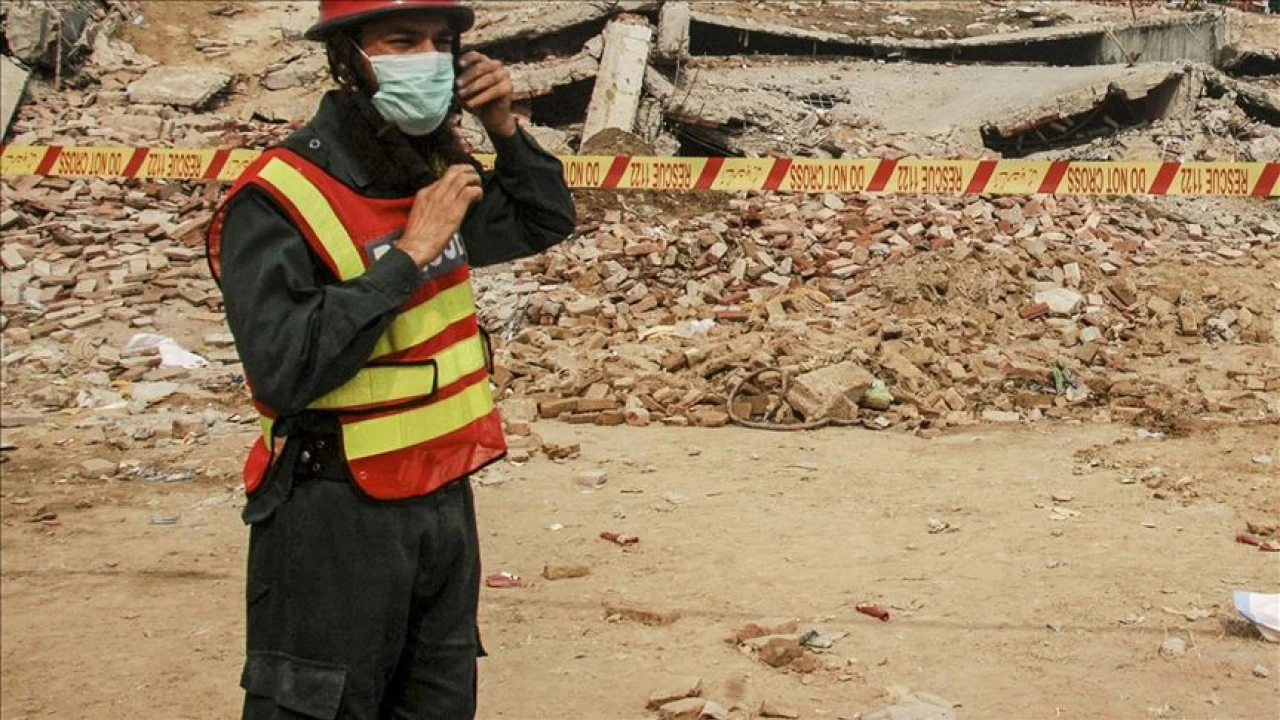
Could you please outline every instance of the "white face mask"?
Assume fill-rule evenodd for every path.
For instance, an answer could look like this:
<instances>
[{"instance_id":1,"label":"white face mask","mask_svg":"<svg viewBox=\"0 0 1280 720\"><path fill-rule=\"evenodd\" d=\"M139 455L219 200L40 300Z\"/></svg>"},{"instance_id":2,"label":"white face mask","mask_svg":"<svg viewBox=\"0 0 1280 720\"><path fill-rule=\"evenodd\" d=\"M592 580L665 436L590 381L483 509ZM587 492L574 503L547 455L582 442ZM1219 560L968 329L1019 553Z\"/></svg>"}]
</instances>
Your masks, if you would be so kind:
<instances>
[{"instance_id":1,"label":"white face mask","mask_svg":"<svg viewBox=\"0 0 1280 720\"><path fill-rule=\"evenodd\" d=\"M404 133L414 136L423 136L431 133L441 126L448 113L455 89L454 56L450 53L428 52L423 53L368 56L379 85L378 91L372 96L372 102L386 120L396 125Z\"/></svg>"}]
</instances>

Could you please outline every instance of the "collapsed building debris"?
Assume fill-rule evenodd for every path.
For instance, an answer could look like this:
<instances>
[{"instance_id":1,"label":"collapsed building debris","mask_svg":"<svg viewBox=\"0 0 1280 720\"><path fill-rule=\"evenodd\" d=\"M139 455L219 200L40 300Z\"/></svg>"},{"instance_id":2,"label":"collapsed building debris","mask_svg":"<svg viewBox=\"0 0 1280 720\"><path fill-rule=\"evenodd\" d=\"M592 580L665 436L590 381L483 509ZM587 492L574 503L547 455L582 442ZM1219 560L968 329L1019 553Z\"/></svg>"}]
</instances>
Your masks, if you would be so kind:
<instances>
[{"instance_id":1,"label":"collapsed building debris","mask_svg":"<svg viewBox=\"0 0 1280 720\"><path fill-rule=\"evenodd\" d=\"M541 258L477 276L487 326L499 330L497 382L504 395L535 402L539 417L598 424L722 425L734 421L793 425L826 413L871 427L926 431L974 422L1063 417L1163 422L1184 412L1203 417L1262 417L1280 414L1275 373L1265 354L1275 335L1276 309L1262 280L1280 237L1272 205L1232 206L1169 200L1152 209L1113 199L718 195L665 218L657 196L612 197L602 210L584 194L583 223L575 240ZM551 29L505 18L477 30L486 46L523 61L512 66L518 108L543 146L561 154L583 144L589 152L903 157L1030 153L1038 157L1280 160L1280 130L1245 114L1249 102L1266 104L1265 88L1197 65L961 66L696 57L694 29L714 14L684 3L568 4L543 9ZM179 183L21 178L4 182L3 361L15 386L36 386L50 373L89 371L161 383L173 371L111 344L122 329L165 329L194 309L203 329L221 335L220 302L200 259L199 239L220 189ZM54 92L38 74L13 126L16 144L94 144L262 147L288 135L291 126L252 120L288 101L302 120L323 87L323 53L285 42L253 78L209 63L184 69L151 61L122 42L103 40L84 71L88 88ZM239 367L234 351L221 339L188 338L228 389ZM1169 369L1158 358L1210 356L1226 349L1231 363ZM467 116L463 137L486 151L484 129ZM68 400L61 391L17 410L29 414ZM786 394L766 372L776 367L792 377ZM219 63L235 61L226 46L207 47ZM1183 268L1194 263L1204 274L1189 284Z\"/></svg>"},{"instance_id":2,"label":"collapsed building debris","mask_svg":"<svg viewBox=\"0 0 1280 720\"><path fill-rule=\"evenodd\" d=\"M985 146L1007 157L1023 157L1038 152L1077 145L1122 129L1153 122L1175 112L1172 107L1176 99L1189 100L1200 93L1183 92L1183 83L1187 76L1186 70L1155 66L1141 66L1137 71L1111 81L1103 88L1090 88L1084 91L1059 96L1047 107L1023 110L1006 119L989 122L981 128Z\"/></svg>"}]
</instances>

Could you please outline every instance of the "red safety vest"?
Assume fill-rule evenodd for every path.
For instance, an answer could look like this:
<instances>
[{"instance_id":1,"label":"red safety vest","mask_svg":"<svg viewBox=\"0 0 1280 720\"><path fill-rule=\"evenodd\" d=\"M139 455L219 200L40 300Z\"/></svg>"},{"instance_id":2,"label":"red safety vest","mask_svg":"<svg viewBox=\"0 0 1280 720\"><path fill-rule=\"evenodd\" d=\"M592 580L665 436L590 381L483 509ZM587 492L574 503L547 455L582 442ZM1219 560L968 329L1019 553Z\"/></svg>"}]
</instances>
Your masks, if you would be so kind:
<instances>
[{"instance_id":1,"label":"red safety vest","mask_svg":"<svg viewBox=\"0 0 1280 720\"><path fill-rule=\"evenodd\" d=\"M479 327L464 245L457 235L439 258L423 272L423 282L384 332L366 365L348 382L308 405L309 410L334 413L341 423L343 452L355 481L369 495L383 501L425 495L503 456L507 448L490 387L488 348ZM255 161L232 187L212 223L208 238L209 262L215 278L221 278L221 233L228 201L247 186L265 190L287 212L317 254L341 282L361 275L400 237L414 198L385 200L363 197L297 154L274 148ZM273 458L276 412L255 397L254 402L262 417L262 436L256 440L243 469L246 491L251 493L261 484Z\"/></svg>"}]
</instances>

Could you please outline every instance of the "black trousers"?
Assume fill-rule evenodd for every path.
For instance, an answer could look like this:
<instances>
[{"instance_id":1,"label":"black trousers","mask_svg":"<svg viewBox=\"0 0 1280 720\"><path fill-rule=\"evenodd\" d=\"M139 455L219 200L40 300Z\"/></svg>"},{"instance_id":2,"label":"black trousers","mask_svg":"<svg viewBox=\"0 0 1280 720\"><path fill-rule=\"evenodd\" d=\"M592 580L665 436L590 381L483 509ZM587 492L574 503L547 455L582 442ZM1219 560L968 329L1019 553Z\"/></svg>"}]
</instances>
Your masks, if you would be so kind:
<instances>
[{"instance_id":1,"label":"black trousers","mask_svg":"<svg viewBox=\"0 0 1280 720\"><path fill-rule=\"evenodd\" d=\"M240 686L246 691L243 720L464 720L476 714L476 658L482 654L476 622L480 575L480 558L473 497L468 477L424 497L389 503L369 499L349 479L344 465L320 442L291 440L262 487L250 496L243 517L251 525L247 583L247 655Z\"/></svg>"}]
</instances>

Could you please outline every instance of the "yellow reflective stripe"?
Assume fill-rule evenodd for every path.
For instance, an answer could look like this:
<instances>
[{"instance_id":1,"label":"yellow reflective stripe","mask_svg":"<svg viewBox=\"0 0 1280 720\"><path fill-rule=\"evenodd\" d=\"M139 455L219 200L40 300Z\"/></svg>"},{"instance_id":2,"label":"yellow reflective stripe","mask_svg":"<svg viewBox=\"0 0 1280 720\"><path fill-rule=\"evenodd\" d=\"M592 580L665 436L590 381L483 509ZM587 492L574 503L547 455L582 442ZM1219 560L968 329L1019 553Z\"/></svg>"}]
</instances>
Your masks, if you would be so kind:
<instances>
[{"instance_id":1,"label":"yellow reflective stripe","mask_svg":"<svg viewBox=\"0 0 1280 720\"><path fill-rule=\"evenodd\" d=\"M454 344L434 357L435 365L368 366L364 368L348 382L310 404L310 409L325 410L339 410L426 396L437 388L444 388L485 367L485 356L483 344L478 336L472 336ZM439 375L438 387L436 383L437 371Z\"/></svg>"},{"instance_id":2,"label":"yellow reflective stripe","mask_svg":"<svg viewBox=\"0 0 1280 720\"><path fill-rule=\"evenodd\" d=\"M262 416L259 421L260 427L263 433L264 440L269 449L271 447L273 426L274 426L274 420L268 417Z\"/></svg>"},{"instance_id":3,"label":"yellow reflective stripe","mask_svg":"<svg viewBox=\"0 0 1280 720\"><path fill-rule=\"evenodd\" d=\"M475 313L475 306L469 281L464 282L439 293L430 300L397 315L374 347L372 354L374 359L411 348L427 341L451 325Z\"/></svg>"},{"instance_id":4,"label":"yellow reflective stripe","mask_svg":"<svg viewBox=\"0 0 1280 720\"><path fill-rule=\"evenodd\" d=\"M478 419L483 418L494 410L494 400L487 380L483 380L452 397L415 410L411 410L384 417L344 424L343 428L345 453L349 460L356 460L402 449L433 440L461 429Z\"/></svg>"},{"instance_id":5,"label":"yellow reflective stripe","mask_svg":"<svg viewBox=\"0 0 1280 720\"><path fill-rule=\"evenodd\" d=\"M259 173L259 177L272 185L289 199L313 231L336 266L340 280L345 281L363 274L365 267L360 251L324 195L300 172L282 160L272 159Z\"/></svg>"}]
</instances>

